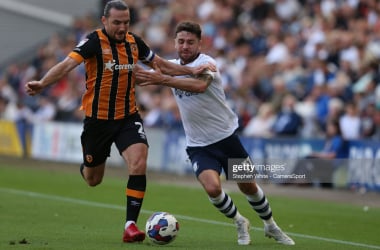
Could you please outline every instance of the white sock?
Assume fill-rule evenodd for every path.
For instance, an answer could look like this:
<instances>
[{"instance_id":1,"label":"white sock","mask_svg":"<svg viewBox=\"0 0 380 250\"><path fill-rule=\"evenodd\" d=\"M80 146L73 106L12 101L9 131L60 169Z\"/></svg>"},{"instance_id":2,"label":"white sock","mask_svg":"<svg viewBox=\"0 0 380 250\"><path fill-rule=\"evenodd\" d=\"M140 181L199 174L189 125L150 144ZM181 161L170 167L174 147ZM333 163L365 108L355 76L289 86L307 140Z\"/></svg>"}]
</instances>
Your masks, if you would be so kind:
<instances>
[{"instance_id":1,"label":"white sock","mask_svg":"<svg viewBox=\"0 0 380 250\"><path fill-rule=\"evenodd\" d=\"M252 195L247 195L247 199L250 201L257 202L261 200L264 196L264 192L263 191L259 185L257 185L257 189L258 189L256 193Z\"/></svg>"},{"instance_id":2,"label":"white sock","mask_svg":"<svg viewBox=\"0 0 380 250\"><path fill-rule=\"evenodd\" d=\"M129 227L131 224L135 224L135 221L127 221L125 224L125 229Z\"/></svg>"},{"instance_id":3,"label":"white sock","mask_svg":"<svg viewBox=\"0 0 380 250\"><path fill-rule=\"evenodd\" d=\"M222 190L221 194L218 196L214 198L213 197L209 197L209 200L214 204L218 204L222 202L225 198L225 194L226 195L224 191Z\"/></svg>"},{"instance_id":4,"label":"white sock","mask_svg":"<svg viewBox=\"0 0 380 250\"><path fill-rule=\"evenodd\" d=\"M276 225L275 221L274 220L272 216L271 218L267 220L263 220L264 224L267 225Z\"/></svg>"},{"instance_id":5,"label":"white sock","mask_svg":"<svg viewBox=\"0 0 380 250\"><path fill-rule=\"evenodd\" d=\"M234 216L233 220L236 221L242 218L242 215L238 212L240 211L237 211L235 216Z\"/></svg>"}]
</instances>

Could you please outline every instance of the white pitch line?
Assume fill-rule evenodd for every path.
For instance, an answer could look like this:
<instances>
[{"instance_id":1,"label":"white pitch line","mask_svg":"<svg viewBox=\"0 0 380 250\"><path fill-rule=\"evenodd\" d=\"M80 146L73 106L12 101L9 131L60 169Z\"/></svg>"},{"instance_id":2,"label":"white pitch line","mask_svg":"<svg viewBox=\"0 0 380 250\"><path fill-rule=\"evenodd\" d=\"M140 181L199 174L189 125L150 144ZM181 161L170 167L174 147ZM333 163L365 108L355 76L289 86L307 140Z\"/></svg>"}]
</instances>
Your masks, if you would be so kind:
<instances>
[{"instance_id":1,"label":"white pitch line","mask_svg":"<svg viewBox=\"0 0 380 250\"><path fill-rule=\"evenodd\" d=\"M64 202L89 206L104 208L120 210L125 210L124 206L110 204L97 202L78 199L60 196L27 191L5 188L0 188L0 192L12 194L22 195L32 197L41 198L51 200L62 201ZM303 238L322 241L344 245L354 246L373 249L380 249L380 246L366 244L341 240L322 237L303 234L286 232L289 235L301 238ZM222 222L211 220L198 218L189 216L174 214L178 219L180 219L199 222L216 225L231 226L235 226L231 223ZM140 211L145 214L151 214L156 211L145 210L143 209ZM263 228L252 227L252 229L259 231L263 231Z\"/></svg>"}]
</instances>

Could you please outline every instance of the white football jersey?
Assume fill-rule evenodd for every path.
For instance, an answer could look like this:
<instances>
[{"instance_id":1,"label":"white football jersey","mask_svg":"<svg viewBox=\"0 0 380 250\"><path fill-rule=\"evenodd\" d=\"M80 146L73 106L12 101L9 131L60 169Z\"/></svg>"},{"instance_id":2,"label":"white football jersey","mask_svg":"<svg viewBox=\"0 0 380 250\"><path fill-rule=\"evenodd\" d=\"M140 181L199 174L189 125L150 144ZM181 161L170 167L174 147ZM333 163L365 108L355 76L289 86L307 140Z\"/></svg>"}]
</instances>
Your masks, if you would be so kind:
<instances>
[{"instance_id":1,"label":"white football jersey","mask_svg":"<svg viewBox=\"0 0 380 250\"><path fill-rule=\"evenodd\" d=\"M232 134L238 127L238 117L227 104L225 94L222 86L221 77L219 72L209 72L213 76L213 80L204 93L194 93L172 88L173 93L176 99L180 112L186 136L187 146L206 146L224 139ZM209 56L201 53L196 60L195 60L185 66L196 67L208 63L216 64L215 60ZM169 60L180 65L180 59ZM192 77L190 76L177 76L181 78Z\"/></svg>"}]
</instances>

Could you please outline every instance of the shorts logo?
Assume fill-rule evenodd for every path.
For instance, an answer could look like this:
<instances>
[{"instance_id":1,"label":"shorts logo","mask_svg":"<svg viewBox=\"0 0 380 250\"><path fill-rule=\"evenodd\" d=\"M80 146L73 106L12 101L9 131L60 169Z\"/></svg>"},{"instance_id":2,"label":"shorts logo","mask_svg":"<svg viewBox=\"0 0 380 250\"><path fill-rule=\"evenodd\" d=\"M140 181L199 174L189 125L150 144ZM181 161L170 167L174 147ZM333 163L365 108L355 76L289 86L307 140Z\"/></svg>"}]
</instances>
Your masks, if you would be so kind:
<instances>
[{"instance_id":1,"label":"shorts logo","mask_svg":"<svg viewBox=\"0 0 380 250\"><path fill-rule=\"evenodd\" d=\"M85 157L87 162L90 163L93 161L93 156L91 155L86 155Z\"/></svg>"},{"instance_id":2,"label":"shorts logo","mask_svg":"<svg viewBox=\"0 0 380 250\"><path fill-rule=\"evenodd\" d=\"M193 171L196 172L197 171L199 167L197 162L194 162L192 166L193 167Z\"/></svg>"}]
</instances>

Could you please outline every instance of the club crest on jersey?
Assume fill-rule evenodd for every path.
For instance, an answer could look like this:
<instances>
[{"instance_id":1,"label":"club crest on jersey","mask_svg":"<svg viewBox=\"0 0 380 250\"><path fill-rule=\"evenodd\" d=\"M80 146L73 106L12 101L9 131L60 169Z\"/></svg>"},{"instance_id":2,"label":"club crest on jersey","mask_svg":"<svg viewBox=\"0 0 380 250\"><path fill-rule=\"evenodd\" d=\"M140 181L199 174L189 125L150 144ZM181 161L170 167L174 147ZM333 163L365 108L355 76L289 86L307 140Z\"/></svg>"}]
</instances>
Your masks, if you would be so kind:
<instances>
[{"instance_id":1,"label":"club crest on jersey","mask_svg":"<svg viewBox=\"0 0 380 250\"><path fill-rule=\"evenodd\" d=\"M113 59L112 61L110 60L104 64L104 69L105 71L108 70L112 72L115 70L125 70L132 71L134 69L135 65L133 64L116 64L116 60Z\"/></svg>"},{"instance_id":2,"label":"club crest on jersey","mask_svg":"<svg viewBox=\"0 0 380 250\"><path fill-rule=\"evenodd\" d=\"M130 47L133 52L136 52L138 49L137 44L133 43L129 45L131 46Z\"/></svg>"}]
</instances>

